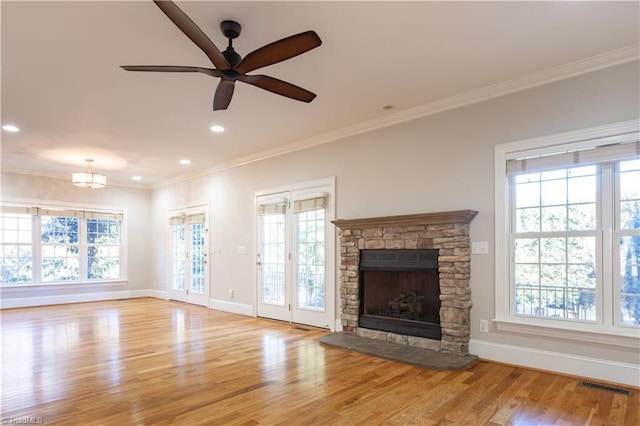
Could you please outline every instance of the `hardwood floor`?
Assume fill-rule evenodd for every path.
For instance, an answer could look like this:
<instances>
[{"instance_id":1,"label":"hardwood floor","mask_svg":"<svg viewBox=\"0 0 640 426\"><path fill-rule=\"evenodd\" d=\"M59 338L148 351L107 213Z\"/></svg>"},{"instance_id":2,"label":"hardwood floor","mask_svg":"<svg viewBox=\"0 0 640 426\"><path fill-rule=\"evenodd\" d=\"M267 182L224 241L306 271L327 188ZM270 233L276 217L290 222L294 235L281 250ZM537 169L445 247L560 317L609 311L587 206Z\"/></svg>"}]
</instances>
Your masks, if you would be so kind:
<instances>
[{"instance_id":1,"label":"hardwood floor","mask_svg":"<svg viewBox=\"0 0 640 426\"><path fill-rule=\"evenodd\" d=\"M327 331L225 313L180 303L149 299L128 300L6 310L2 311L2 415L4 425L26 420L47 424L128 425L174 424L185 425L263 424L304 425L428 425L435 424L474 425L594 424L640 425L640 401L637 389L632 397L579 386L580 379L482 361L464 371L446 372L432 371L319 344L318 339Z\"/></svg>"}]
</instances>

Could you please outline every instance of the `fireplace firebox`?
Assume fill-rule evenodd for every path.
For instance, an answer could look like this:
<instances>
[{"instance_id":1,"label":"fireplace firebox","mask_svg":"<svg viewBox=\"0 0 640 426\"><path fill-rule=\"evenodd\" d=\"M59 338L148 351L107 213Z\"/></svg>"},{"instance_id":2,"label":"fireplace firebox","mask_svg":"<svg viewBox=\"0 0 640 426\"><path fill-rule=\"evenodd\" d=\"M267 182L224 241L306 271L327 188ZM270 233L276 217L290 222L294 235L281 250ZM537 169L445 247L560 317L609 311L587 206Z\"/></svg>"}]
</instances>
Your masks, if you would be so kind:
<instances>
[{"instance_id":1,"label":"fireplace firebox","mask_svg":"<svg viewBox=\"0 0 640 426\"><path fill-rule=\"evenodd\" d=\"M405 335L422 337L437 340L441 340L440 313L440 292L438 266L439 249L429 249L393 250L387 249L360 250L360 309L358 323L360 327Z\"/></svg>"}]
</instances>

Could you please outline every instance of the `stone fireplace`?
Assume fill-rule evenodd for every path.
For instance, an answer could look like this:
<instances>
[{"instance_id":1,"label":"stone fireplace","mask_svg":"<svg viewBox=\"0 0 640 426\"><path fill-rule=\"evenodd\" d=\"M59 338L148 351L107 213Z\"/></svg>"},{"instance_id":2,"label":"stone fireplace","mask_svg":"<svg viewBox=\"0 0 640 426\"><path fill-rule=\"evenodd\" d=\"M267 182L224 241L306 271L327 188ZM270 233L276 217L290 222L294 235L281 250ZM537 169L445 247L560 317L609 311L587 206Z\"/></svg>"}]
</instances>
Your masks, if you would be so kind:
<instances>
[{"instance_id":1,"label":"stone fireplace","mask_svg":"<svg viewBox=\"0 0 640 426\"><path fill-rule=\"evenodd\" d=\"M358 336L464 356L468 354L468 345L470 334L470 310L472 305L470 287L470 249L469 224L478 212L471 210L442 212L399 216L332 221L340 230L340 280L341 320L344 333ZM369 284L382 287L371 297L364 292Z\"/></svg>"}]
</instances>

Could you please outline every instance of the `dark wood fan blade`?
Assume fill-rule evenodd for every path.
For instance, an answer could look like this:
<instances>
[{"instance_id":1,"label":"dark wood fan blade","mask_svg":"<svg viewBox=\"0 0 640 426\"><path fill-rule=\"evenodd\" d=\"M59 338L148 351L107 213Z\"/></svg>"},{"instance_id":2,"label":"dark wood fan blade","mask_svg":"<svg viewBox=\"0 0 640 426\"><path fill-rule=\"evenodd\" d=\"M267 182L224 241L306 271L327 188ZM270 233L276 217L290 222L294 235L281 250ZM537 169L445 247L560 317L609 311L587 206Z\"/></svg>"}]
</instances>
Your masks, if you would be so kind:
<instances>
[{"instance_id":1,"label":"dark wood fan blade","mask_svg":"<svg viewBox=\"0 0 640 426\"><path fill-rule=\"evenodd\" d=\"M206 74L215 77L222 77L222 73L216 69L211 69L198 67L186 66L122 66L120 67L128 71L134 71L157 72L197 72Z\"/></svg>"},{"instance_id":2,"label":"dark wood fan blade","mask_svg":"<svg viewBox=\"0 0 640 426\"><path fill-rule=\"evenodd\" d=\"M293 99L305 102L310 102L317 96L314 93L295 85L275 78L263 75L242 75L237 79L239 80L277 94Z\"/></svg>"},{"instance_id":3,"label":"dark wood fan blade","mask_svg":"<svg viewBox=\"0 0 640 426\"><path fill-rule=\"evenodd\" d=\"M262 47L250 53L234 68L238 73L243 74L262 67L277 63L304 53L321 45L322 41L314 31L308 31L285 38Z\"/></svg>"},{"instance_id":4,"label":"dark wood fan blade","mask_svg":"<svg viewBox=\"0 0 640 426\"><path fill-rule=\"evenodd\" d=\"M176 5L172 1L166 0L154 0L154 2L177 27L194 43L207 55L216 68L220 70L227 70L231 68L230 65L221 52L216 46L196 24Z\"/></svg>"},{"instance_id":5,"label":"dark wood fan blade","mask_svg":"<svg viewBox=\"0 0 640 426\"><path fill-rule=\"evenodd\" d=\"M213 111L220 110L226 110L231 101L235 86L235 81L226 79L223 78L218 85L215 93L213 107Z\"/></svg>"}]
</instances>

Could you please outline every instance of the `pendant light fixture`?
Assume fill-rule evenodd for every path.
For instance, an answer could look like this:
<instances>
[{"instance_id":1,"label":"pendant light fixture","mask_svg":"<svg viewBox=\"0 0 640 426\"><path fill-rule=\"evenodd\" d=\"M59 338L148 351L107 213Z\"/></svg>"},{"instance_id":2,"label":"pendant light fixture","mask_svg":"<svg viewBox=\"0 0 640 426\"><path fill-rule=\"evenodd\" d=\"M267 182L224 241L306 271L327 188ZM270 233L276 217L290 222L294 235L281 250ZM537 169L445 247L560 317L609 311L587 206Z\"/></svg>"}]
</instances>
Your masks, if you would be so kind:
<instances>
[{"instance_id":1,"label":"pendant light fixture","mask_svg":"<svg viewBox=\"0 0 640 426\"><path fill-rule=\"evenodd\" d=\"M84 172L78 172L72 173L72 183L77 186L85 188L102 188L106 187L107 183L107 179L105 175L93 172L91 165L94 159L86 159L87 165L87 170Z\"/></svg>"}]
</instances>

